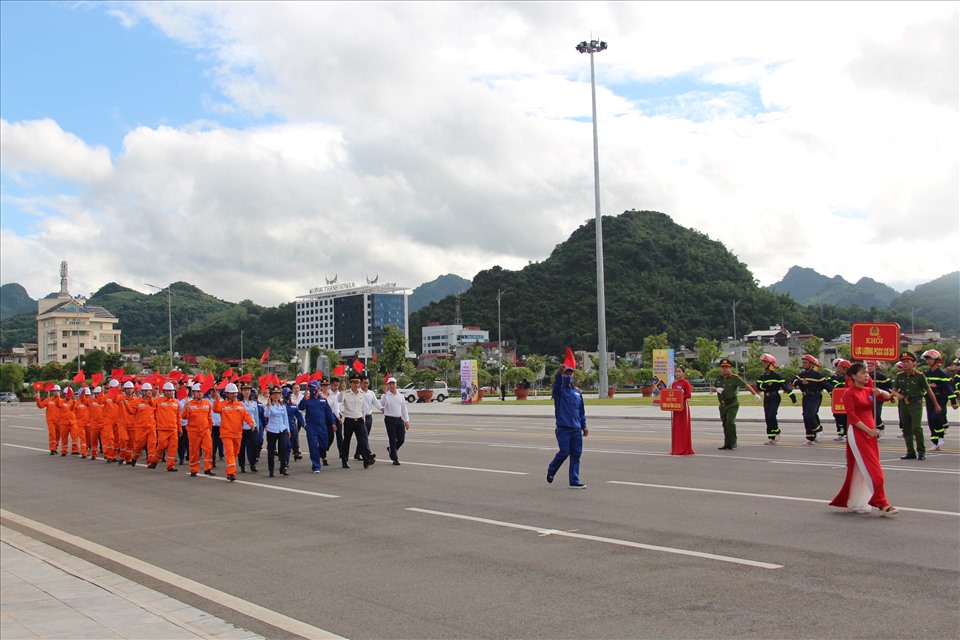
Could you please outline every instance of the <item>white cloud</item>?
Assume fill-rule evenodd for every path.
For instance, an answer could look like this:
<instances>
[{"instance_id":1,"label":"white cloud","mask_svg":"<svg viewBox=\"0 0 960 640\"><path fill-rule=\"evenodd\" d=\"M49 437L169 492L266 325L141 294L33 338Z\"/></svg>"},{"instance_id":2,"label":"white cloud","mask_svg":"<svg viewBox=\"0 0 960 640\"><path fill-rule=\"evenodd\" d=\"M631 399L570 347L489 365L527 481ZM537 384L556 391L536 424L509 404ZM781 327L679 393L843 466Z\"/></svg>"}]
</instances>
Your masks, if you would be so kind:
<instances>
[{"instance_id":1,"label":"white cloud","mask_svg":"<svg viewBox=\"0 0 960 640\"><path fill-rule=\"evenodd\" d=\"M4 173L45 172L79 183L77 194L29 198L41 219L36 236L3 233L3 278L24 283L39 275L25 270L16 257L44 258L44 273L69 254L72 273L97 285L112 280L143 290L142 282L188 280L222 298L272 304L291 300L336 272L346 281L374 275L412 287L449 271L468 277L495 264L514 269L543 258L594 212L589 62L573 45L592 36L608 40L610 48L596 56L603 211L652 208L724 242L767 285L796 263L855 281L865 275L902 286L904 251L947 258L915 261L910 274L919 283L957 268L958 156L957 5L942 3L327 3L157 3L124 5L124 24L151 23L210 62L210 80L222 95L207 94L208 121L130 131L112 164L106 149L90 147L51 120L2 124ZM284 123L234 130L215 123L219 113L270 114ZM75 248L78 227L97 239L82 252ZM651 87L670 92L675 81L678 94L646 98Z\"/></svg>"}]
</instances>

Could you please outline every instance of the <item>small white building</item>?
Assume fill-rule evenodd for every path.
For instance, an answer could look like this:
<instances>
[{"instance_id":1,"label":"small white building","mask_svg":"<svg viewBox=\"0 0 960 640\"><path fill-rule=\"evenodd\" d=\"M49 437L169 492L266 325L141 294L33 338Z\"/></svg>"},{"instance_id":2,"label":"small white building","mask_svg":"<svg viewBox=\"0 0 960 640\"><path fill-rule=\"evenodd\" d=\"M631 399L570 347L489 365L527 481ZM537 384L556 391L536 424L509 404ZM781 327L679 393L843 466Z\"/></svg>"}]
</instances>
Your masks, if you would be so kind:
<instances>
[{"instance_id":1,"label":"small white building","mask_svg":"<svg viewBox=\"0 0 960 640\"><path fill-rule=\"evenodd\" d=\"M459 347L469 347L475 344L485 344L489 342L489 331L483 330L476 326L463 326L458 324L448 325L441 325L437 322L431 322L421 328L422 343L421 350L423 355L450 353L454 351Z\"/></svg>"}]
</instances>

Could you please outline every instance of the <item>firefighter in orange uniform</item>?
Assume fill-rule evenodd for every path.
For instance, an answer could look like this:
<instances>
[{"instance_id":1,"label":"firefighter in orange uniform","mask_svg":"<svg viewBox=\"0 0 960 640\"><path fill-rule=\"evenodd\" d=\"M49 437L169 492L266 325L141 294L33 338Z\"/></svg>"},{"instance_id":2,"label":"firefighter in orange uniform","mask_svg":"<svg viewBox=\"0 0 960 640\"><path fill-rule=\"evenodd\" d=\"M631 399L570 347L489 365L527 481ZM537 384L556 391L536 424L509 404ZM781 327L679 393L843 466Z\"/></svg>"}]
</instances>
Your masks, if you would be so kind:
<instances>
[{"instance_id":1,"label":"firefighter in orange uniform","mask_svg":"<svg viewBox=\"0 0 960 640\"><path fill-rule=\"evenodd\" d=\"M237 455L240 447L244 422L253 428L253 420L243 404L236 399L239 391L235 383L228 383L225 388L226 400L221 399L216 389L213 390L214 404L213 410L221 416L220 436L223 441L227 478L230 482L236 481Z\"/></svg>"},{"instance_id":2,"label":"firefighter in orange uniform","mask_svg":"<svg viewBox=\"0 0 960 640\"><path fill-rule=\"evenodd\" d=\"M98 449L102 449L105 458L106 456L106 446L101 447L101 442L107 438L103 433L104 429L104 418L103 405L101 401L102 395L102 387L96 386L93 390L92 396L88 396L85 400L87 404L88 418L88 424L86 441L88 446L87 451L88 457L92 460L97 460Z\"/></svg>"},{"instance_id":3,"label":"firefighter in orange uniform","mask_svg":"<svg viewBox=\"0 0 960 640\"><path fill-rule=\"evenodd\" d=\"M119 438L118 433L118 412L119 406L116 397L112 397L109 392L97 397L102 413L102 429L100 435L104 456L108 464L117 460ZM120 383L116 380L111 380L108 386L111 389L118 388Z\"/></svg>"},{"instance_id":4,"label":"firefighter in orange uniform","mask_svg":"<svg viewBox=\"0 0 960 640\"><path fill-rule=\"evenodd\" d=\"M130 466L135 466L145 446L146 448L148 465L155 462L156 439L156 407L159 401L153 394L153 387L148 381L141 386L141 396L125 396L122 401L126 413L133 417L133 431L129 434L132 445L131 450Z\"/></svg>"},{"instance_id":5,"label":"firefighter in orange uniform","mask_svg":"<svg viewBox=\"0 0 960 640\"><path fill-rule=\"evenodd\" d=\"M58 421L61 452L61 456L64 457L68 454L68 441L72 440L72 446L71 455L79 455L79 443L77 439L77 427L76 404L74 398L61 396L57 402L59 408L60 416Z\"/></svg>"},{"instance_id":6,"label":"firefighter in orange uniform","mask_svg":"<svg viewBox=\"0 0 960 640\"><path fill-rule=\"evenodd\" d=\"M118 465L130 464L132 460L133 442L135 433L134 426L134 413L127 411L127 404L130 399L134 399L134 384L131 380L122 384L122 395L117 398L118 405L117 414L117 431Z\"/></svg>"},{"instance_id":7,"label":"firefighter in orange uniform","mask_svg":"<svg viewBox=\"0 0 960 640\"><path fill-rule=\"evenodd\" d=\"M210 476L217 475L212 470L214 456L211 433L212 429L212 404L204 399L201 384L193 384L191 388L192 398L185 403L180 416L187 421L186 428L188 436L189 452L189 469L191 477L196 477L200 469L200 451L202 448L204 455L204 474Z\"/></svg>"},{"instance_id":8,"label":"firefighter in orange uniform","mask_svg":"<svg viewBox=\"0 0 960 640\"><path fill-rule=\"evenodd\" d=\"M59 421L60 415L57 401L60 395L60 389L59 385L54 385L48 394L48 398L41 399L39 389L35 395L36 404L38 408L45 409L45 419L47 424L50 455L56 455L59 438Z\"/></svg>"},{"instance_id":9,"label":"firefighter in orange uniform","mask_svg":"<svg viewBox=\"0 0 960 640\"><path fill-rule=\"evenodd\" d=\"M161 459L165 459L167 472L176 472L177 451L181 428L179 402L175 397L175 386L170 382L166 382L163 387L163 397L159 398L156 407L157 442L153 460L148 464L148 468L155 468Z\"/></svg>"},{"instance_id":10,"label":"firefighter in orange uniform","mask_svg":"<svg viewBox=\"0 0 960 640\"><path fill-rule=\"evenodd\" d=\"M79 442L81 458L85 459L87 458L89 443L89 415L90 389L84 386L78 390L74 405L77 427L76 431Z\"/></svg>"}]
</instances>

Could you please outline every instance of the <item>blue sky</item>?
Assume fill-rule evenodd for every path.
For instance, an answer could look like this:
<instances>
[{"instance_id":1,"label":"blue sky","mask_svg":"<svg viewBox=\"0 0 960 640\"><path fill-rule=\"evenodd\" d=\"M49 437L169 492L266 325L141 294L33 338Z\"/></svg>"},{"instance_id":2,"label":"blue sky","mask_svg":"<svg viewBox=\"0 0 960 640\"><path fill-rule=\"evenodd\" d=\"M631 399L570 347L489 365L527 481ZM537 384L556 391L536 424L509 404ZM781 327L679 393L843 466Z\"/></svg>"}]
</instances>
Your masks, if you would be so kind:
<instances>
[{"instance_id":1,"label":"blue sky","mask_svg":"<svg viewBox=\"0 0 960 640\"><path fill-rule=\"evenodd\" d=\"M745 3L733 2L400 3L0 2L0 233L3 282L21 282L35 298L57 288L58 262L68 259L75 292L90 292L111 281L143 290L142 282L190 281L218 297L274 305L291 299L336 273L342 281L359 281L368 271L412 288L447 272L469 277L495 264L514 270L541 259L594 213L589 61L573 45L592 36L608 41L609 49L595 56L603 212L655 209L724 243L767 285L796 264L855 281L866 275L902 290L958 268L958 150L958 101L958 3ZM863 244L885 259L861 263L839 259L836 248ZM902 222L919 212L934 234L904 234ZM905 273L896 258L906 252L938 255Z\"/></svg>"}]
</instances>

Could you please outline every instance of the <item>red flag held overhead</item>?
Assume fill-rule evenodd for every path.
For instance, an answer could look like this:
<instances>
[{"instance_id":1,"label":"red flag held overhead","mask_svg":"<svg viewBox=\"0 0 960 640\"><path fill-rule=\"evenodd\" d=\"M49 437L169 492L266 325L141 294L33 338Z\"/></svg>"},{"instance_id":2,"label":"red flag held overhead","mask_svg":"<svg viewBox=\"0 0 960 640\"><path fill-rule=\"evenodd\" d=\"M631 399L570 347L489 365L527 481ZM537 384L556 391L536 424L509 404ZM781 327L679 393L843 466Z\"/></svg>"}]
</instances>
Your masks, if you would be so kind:
<instances>
[{"instance_id":1,"label":"red flag held overhead","mask_svg":"<svg viewBox=\"0 0 960 640\"><path fill-rule=\"evenodd\" d=\"M265 349L265 350L259 361L261 363L262 363L266 362L269 357L269 347Z\"/></svg>"},{"instance_id":2,"label":"red flag held overhead","mask_svg":"<svg viewBox=\"0 0 960 640\"><path fill-rule=\"evenodd\" d=\"M571 348L567 347L565 356L564 361L564 366L571 368L576 369L576 360Z\"/></svg>"},{"instance_id":3,"label":"red flag held overhead","mask_svg":"<svg viewBox=\"0 0 960 640\"><path fill-rule=\"evenodd\" d=\"M53 390L55 383L51 381L52 382L49 382L45 385L44 390L48 392Z\"/></svg>"},{"instance_id":4,"label":"red flag held overhead","mask_svg":"<svg viewBox=\"0 0 960 640\"><path fill-rule=\"evenodd\" d=\"M353 363L352 364L353 369L358 373L362 373L364 369L364 365L359 359L355 359Z\"/></svg>"},{"instance_id":5,"label":"red flag held overhead","mask_svg":"<svg viewBox=\"0 0 960 640\"><path fill-rule=\"evenodd\" d=\"M322 371L318 370L309 376L309 380L312 381L320 381L324 378L323 377Z\"/></svg>"},{"instance_id":6,"label":"red flag held overhead","mask_svg":"<svg viewBox=\"0 0 960 640\"><path fill-rule=\"evenodd\" d=\"M73 382L77 383L81 383L85 382L85 374L84 370L81 369L73 378Z\"/></svg>"},{"instance_id":7,"label":"red flag held overhead","mask_svg":"<svg viewBox=\"0 0 960 640\"><path fill-rule=\"evenodd\" d=\"M345 374L345 365L341 364L334 368L333 373L334 375L339 376L344 376Z\"/></svg>"},{"instance_id":8,"label":"red flag held overhead","mask_svg":"<svg viewBox=\"0 0 960 640\"><path fill-rule=\"evenodd\" d=\"M39 391L43 390L45 384L41 381L36 381L34 382L33 383L33 388L35 391Z\"/></svg>"},{"instance_id":9,"label":"red flag held overhead","mask_svg":"<svg viewBox=\"0 0 960 640\"><path fill-rule=\"evenodd\" d=\"M111 370L111 377L118 380L126 374L125 369L121 368L116 368Z\"/></svg>"},{"instance_id":10,"label":"red flag held overhead","mask_svg":"<svg viewBox=\"0 0 960 640\"><path fill-rule=\"evenodd\" d=\"M248 373L241 376L236 380L239 382L252 382L252 373Z\"/></svg>"},{"instance_id":11,"label":"red flag held overhead","mask_svg":"<svg viewBox=\"0 0 960 640\"><path fill-rule=\"evenodd\" d=\"M99 372L92 375L91 380L93 386L98 386L102 383L103 379L103 373Z\"/></svg>"}]
</instances>

